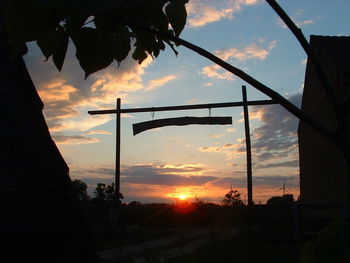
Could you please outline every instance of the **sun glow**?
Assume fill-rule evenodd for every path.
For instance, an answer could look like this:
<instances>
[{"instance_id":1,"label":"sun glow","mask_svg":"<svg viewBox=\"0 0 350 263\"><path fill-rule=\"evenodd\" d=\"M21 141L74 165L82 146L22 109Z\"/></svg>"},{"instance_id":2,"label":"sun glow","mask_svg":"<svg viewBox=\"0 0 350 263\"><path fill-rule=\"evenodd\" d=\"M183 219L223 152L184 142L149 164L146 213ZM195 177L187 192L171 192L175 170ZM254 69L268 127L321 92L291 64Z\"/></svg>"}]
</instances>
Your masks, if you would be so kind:
<instances>
[{"instance_id":1,"label":"sun glow","mask_svg":"<svg viewBox=\"0 0 350 263\"><path fill-rule=\"evenodd\" d=\"M178 198L181 200L186 200L187 198L188 197L184 194L180 194Z\"/></svg>"}]
</instances>

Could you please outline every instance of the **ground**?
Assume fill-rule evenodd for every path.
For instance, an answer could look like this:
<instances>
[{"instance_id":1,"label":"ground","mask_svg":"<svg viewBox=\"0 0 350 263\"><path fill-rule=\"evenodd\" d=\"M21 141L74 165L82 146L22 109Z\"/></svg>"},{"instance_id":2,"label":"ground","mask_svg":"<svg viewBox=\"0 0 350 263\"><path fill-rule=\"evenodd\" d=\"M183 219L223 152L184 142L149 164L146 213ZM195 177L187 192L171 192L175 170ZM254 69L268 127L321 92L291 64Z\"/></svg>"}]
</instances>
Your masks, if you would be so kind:
<instances>
[{"instance_id":1,"label":"ground","mask_svg":"<svg viewBox=\"0 0 350 263\"><path fill-rule=\"evenodd\" d=\"M213 227L208 227L192 228L188 227L166 228L139 228L135 226L131 231L130 236L117 246L112 249L100 249L99 254L105 263L120 262L208 262L267 262L290 263L299 262L300 249L300 245L292 242L279 242L263 239L255 236L254 239L247 229L244 230L230 227L223 228ZM147 240L147 235L151 238Z\"/></svg>"}]
</instances>

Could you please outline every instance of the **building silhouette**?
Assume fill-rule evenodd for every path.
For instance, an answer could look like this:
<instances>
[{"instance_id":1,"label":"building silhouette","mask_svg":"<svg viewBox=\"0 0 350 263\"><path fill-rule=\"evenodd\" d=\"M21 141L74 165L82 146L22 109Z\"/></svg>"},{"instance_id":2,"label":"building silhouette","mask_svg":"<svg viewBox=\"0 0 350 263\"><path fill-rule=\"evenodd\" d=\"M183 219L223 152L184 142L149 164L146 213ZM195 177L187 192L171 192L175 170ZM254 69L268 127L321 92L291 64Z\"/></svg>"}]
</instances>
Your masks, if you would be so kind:
<instances>
[{"instance_id":1,"label":"building silhouette","mask_svg":"<svg viewBox=\"0 0 350 263\"><path fill-rule=\"evenodd\" d=\"M307 204L345 204L347 200L347 170L345 161L339 149L331 142L326 138L302 122L300 122L298 131L299 145L300 171L300 202ZM337 100L341 100L350 93L350 37L317 36L313 35L310 40L310 45L314 50L325 70L332 85L336 91ZM306 69L303 98L302 99L302 110L316 118L322 122L332 127L336 127L336 118L331 106L327 99L318 77L309 59L308 58Z\"/></svg>"}]
</instances>

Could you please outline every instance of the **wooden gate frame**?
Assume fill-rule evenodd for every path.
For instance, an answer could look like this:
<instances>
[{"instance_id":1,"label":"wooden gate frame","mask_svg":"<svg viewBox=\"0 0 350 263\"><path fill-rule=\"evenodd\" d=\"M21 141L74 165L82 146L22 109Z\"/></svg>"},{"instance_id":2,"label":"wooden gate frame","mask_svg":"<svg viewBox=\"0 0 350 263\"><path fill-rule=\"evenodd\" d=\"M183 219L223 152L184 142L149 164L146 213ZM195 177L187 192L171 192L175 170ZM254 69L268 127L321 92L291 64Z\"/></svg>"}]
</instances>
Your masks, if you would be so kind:
<instances>
[{"instance_id":1,"label":"wooden gate frame","mask_svg":"<svg viewBox=\"0 0 350 263\"><path fill-rule=\"evenodd\" d=\"M121 113L136 113L147 112L166 111L187 110L211 108L236 107L243 106L244 114L245 133L246 145L247 173L247 183L248 203L248 207L253 205L252 176L252 168L251 145L249 122L249 117L248 106L267 105L279 104L272 100L266 100L248 101L247 98L246 86L242 85L242 92L243 102L212 103L208 104L183 105L177 106L150 107L148 108L139 108L121 109L121 100L119 97L116 102L116 109L108 110L104 110L88 111L88 114L92 115L109 114L116 114L116 149L115 172L115 185L116 189L115 194L116 205L119 206L120 180L120 150L121 142L120 144L121 130Z\"/></svg>"}]
</instances>

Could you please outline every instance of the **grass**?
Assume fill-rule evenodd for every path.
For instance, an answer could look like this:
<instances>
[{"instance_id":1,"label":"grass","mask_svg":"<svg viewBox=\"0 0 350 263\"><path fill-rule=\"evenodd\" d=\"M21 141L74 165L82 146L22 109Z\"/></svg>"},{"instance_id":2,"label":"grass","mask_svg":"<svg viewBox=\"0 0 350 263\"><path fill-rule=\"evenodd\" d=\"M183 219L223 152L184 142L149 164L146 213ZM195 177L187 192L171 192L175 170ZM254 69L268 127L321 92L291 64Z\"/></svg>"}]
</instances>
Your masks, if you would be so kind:
<instances>
[{"instance_id":1,"label":"grass","mask_svg":"<svg viewBox=\"0 0 350 263\"><path fill-rule=\"evenodd\" d=\"M105 261L105 263L120 262L131 263L137 258L143 258L147 262L165 262L174 263L213 262L217 263L224 262L241 262L245 263L256 262L262 263L266 262L271 263L294 263L299 262L300 249L300 245L290 242L282 241L274 242L270 240L253 237L246 232L236 235L228 235L219 237L217 233L206 236L204 242L201 243L199 247L194 247L193 251L189 253L183 253L186 248L198 240L195 238L184 236L179 236L179 240L170 244L150 249L145 249L136 253L115 255L115 261ZM177 249L177 256L172 255L166 252ZM197 238L203 240L203 236Z\"/></svg>"},{"instance_id":2,"label":"grass","mask_svg":"<svg viewBox=\"0 0 350 263\"><path fill-rule=\"evenodd\" d=\"M144 227L140 228L140 232L135 234L131 236L127 236L120 231L113 229L110 225L106 225L104 229L96 235L96 246L97 250L106 250L126 246L137 244L141 243L160 238L163 238L171 235L175 233L171 229L167 230L162 229L162 231L158 231L156 227Z\"/></svg>"},{"instance_id":3,"label":"grass","mask_svg":"<svg viewBox=\"0 0 350 263\"><path fill-rule=\"evenodd\" d=\"M186 263L201 262L213 262L217 263L224 262L257 263L255 262L264 263L294 263L299 262L300 246L296 244L283 242L273 242L250 237L248 234L237 236L236 237L218 241L198 249L193 253L181 256L167 261L171 263L180 262Z\"/></svg>"}]
</instances>

